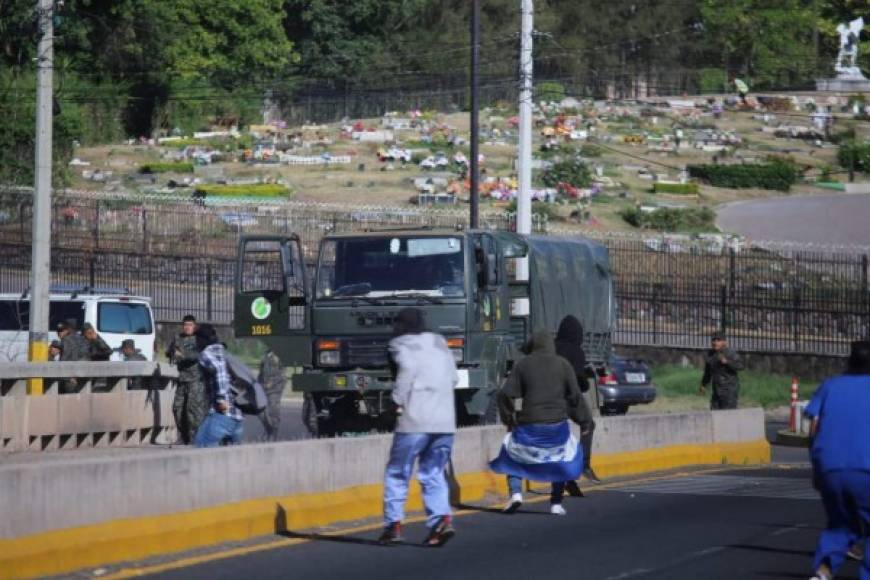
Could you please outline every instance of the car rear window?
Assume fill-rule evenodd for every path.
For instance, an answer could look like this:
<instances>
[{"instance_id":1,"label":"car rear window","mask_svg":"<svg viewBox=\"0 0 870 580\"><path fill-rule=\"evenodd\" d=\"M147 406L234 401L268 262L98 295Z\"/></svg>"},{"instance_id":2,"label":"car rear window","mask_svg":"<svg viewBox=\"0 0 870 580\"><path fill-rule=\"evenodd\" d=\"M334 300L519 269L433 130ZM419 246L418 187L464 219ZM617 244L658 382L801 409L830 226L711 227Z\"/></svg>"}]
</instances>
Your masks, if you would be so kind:
<instances>
[{"instance_id":1,"label":"car rear window","mask_svg":"<svg viewBox=\"0 0 870 580\"><path fill-rule=\"evenodd\" d=\"M99 332L122 334L144 335L153 333L153 326L150 311L146 305L134 303L100 303L98 307L98 322L97 327Z\"/></svg>"}]
</instances>

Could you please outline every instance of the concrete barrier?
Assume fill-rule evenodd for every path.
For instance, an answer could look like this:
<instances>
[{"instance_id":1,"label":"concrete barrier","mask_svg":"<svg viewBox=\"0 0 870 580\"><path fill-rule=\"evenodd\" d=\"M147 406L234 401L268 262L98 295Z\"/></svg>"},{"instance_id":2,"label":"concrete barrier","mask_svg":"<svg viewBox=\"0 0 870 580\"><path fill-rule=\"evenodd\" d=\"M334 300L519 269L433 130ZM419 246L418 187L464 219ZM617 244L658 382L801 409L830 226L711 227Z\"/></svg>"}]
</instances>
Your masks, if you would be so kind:
<instances>
[{"instance_id":1,"label":"concrete barrier","mask_svg":"<svg viewBox=\"0 0 870 580\"><path fill-rule=\"evenodd\" d=\"M188 449L140 450L104 456L53 453L40 456L40 462L17 460L12 455L0 467L0 575L11 572L15 576L53 574L124 559L137 559L160 553L190 549L216 542L242 539L288 529L300 529L380 514L380 484L392 436L386 435L357 438L312 440L201 450ZM593 464L601 476L627 475L689 465L769 462L770 450L764 438L764 416L760 408L733 411L600 418L596 435ZM495 457L505 434L502 426L463 429L457 434L453 462L461 484L463 502L478 501L488 494L505 492L504 479L487 472L488 461ZM419 506L419 497L412 496L411 506Z\"/></svg>"},{"instance_id":2,"label":"concrete barrier","mask_svg":"<svg viewBox=\"0 0 870 580\"><path fill-rule=\"evenodd\" d=\"M148 362L55 362L51 363L15 363L0 365L0 451L43 451L89 447L127 446L174 441L177 435L171 408L178 369L167 364ZM39 396L26 396L26 380L33 377L44 378L47 384L46 394ZM80 385L77 393L58 394L58 381L76 378ZM148 389L127 390L131 377L147 382Z\"/></svg>"}]
</instances>

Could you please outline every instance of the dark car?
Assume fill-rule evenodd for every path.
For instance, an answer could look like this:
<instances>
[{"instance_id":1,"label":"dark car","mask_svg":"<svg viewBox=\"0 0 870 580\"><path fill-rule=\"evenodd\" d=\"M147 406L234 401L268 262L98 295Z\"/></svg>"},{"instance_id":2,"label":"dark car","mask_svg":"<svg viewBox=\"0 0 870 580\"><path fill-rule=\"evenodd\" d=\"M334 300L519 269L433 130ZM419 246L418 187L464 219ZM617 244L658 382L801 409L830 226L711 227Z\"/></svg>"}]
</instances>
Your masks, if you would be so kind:
<instances>
[{"instance_id":1,"label":"dark car","mask_svg":"<svg viewBox=\"0 0 870 580\"><path fill-rule=\"evenodd\" d=\"M613 355L610 359L608 369L598 377L598 388L602 414L607 415L621 415L626 413L630 405L648 404L656 399L656 389L652 382L652 374L649 366L645 361L627 359Z\"/></svg>"}]
</instances>

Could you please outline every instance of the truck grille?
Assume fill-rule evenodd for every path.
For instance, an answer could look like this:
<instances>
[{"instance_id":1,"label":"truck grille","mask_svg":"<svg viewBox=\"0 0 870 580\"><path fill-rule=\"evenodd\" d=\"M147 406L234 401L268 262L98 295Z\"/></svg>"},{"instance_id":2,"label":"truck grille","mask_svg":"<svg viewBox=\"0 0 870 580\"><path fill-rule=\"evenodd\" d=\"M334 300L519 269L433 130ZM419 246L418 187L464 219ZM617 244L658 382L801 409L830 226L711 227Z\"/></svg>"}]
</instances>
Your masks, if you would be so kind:
<instances>
[{"instance_id":1,"label":"truck grille","mask_svg":"<svg viewBox=\"0 0 870 580\"><path fill-rule=\"evenodd\" d=\"M388 348L389 338L383 337L378 337L374 338L357 338L351 339L346 342L346 353L348 366L354 367L375 368L383 368L388 366L389 361Z\"/></svg>"}]
</instances>

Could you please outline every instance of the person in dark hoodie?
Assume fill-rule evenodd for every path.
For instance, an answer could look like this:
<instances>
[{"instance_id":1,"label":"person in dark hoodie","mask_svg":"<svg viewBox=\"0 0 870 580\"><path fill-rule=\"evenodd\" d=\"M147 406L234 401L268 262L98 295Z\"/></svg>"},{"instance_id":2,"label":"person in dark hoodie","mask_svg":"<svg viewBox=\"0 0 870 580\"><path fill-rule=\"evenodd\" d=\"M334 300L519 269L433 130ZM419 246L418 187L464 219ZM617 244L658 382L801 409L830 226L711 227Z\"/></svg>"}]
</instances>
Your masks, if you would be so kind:
<instances>
[{"instance_id":1,"label":"person in dark hoodie","mask_svg":"<svg viewBox=\"0 0 870 580\"><path fill-rule=\"evenodd\" d=\"M588 374L585 352L583 348L584 334L584 329L580 321L574 315L567 315L560 323L555 341L556 353L570 362L576 375L579 388L584 395L589 389ZM581 442L584 454L584 467L583 476L594 483L601 483L591 466L592 443L595 426L594 421L590 420L586 429L581 432ZM571 481L566 484L568 492L574 496L582 495L576 481Z\"/></svg>"},{"instance_id":2,"label":"person in dark hoodie","mask_svg":"<svg viewBox=\"0 0 870 580\"><path fill-rule=\"evenodd\" d=\"M568 421L569 417L582 427L591 421L588 408L580 403L582 397L573 367L566 359L557 355L553 338L548 331L536 331L533 336L530 354L517 363L497 397L501 419L509 431L498 457L489 464L494 472L507 475L510 498L504 513L514 513L523 503L521 488L522 479L552 483L550 513L561 516L567 514L562 505L565 482L575 480L581 475L583 464L583 451L571 432ZM522 410L517 412L514 401L522 398Z\"/></svg>"}]
</instances>

